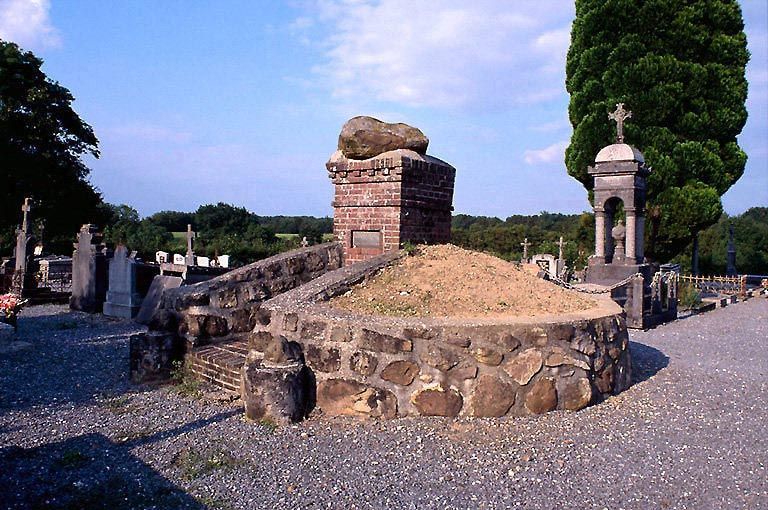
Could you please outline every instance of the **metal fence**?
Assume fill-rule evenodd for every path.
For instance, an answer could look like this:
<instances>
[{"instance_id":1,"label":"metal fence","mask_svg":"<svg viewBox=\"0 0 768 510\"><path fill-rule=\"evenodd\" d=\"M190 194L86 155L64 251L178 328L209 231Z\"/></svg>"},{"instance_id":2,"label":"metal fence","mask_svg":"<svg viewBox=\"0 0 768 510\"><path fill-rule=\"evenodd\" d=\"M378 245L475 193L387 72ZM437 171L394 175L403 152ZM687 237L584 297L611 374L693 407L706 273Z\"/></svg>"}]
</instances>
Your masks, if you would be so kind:
<instances>
[{"instance_id":1,"label":"metal fence","mask_svg":"<svg viewBox=\"0 0 768 510\"><path fill-rule=\"evenodd\" d=\"M685 275L680 275L680 280L690 284L700 291L705 291L720 294L745 296L747 289L747 279L746 275L730 276L707 276Z\"/></svg>"}]
</instances>

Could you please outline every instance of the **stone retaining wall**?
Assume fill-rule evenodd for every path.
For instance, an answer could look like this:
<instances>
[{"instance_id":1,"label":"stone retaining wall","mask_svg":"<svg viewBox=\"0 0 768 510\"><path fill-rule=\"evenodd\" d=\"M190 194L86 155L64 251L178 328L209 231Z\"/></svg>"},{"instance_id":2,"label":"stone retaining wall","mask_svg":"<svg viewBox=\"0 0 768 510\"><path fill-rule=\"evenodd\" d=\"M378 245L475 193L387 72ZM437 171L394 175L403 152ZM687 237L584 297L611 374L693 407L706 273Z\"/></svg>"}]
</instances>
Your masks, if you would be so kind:
<instances>
[{"instance_id":1,"label":"stone retaining wall","mask_svg":"<svg viewBox=\"0 0 768 510\"><path fill-rule=\"evenodd\" d=\"M191 346L243 338L256 326L269 324L269 314L259 310L263 301L304 284L342 265L342 246L334 242L290 251L247 265L205 282L169 290L163 294L162 303L149 325L151 329L176 332Z\"/></svg>"},{"instance_id":2,"label":"stone retaining wall","mask_svg":"<svg viewBox=\"0 0 768 510\"><path fill-rule=\"evenodd\" d=\"M202 283L165 290L160 305L149 323L150 332L132 338L130 346L131 377L134 383L168 378L172 363L186 353L188 359L194 348L206 344L245 341L256 326L269 325L270 315L260 309L262 302L281 293L295 288L342 266L342 245L335 242L290 251L248 265ZM220 370L225 376L228 371L216 366L216 361L198 357L190 365L192 371L212 381L216 380L215 376L208 377L210 370ZM229 389L239 386L239 382L227 380Z\"/></svg>"},{"instance_id":3,"label":"stone retaining wall","mask_svg":"<svg viewBox=\"0 0 768 510\"><path fill-rule=\"evenodd\" d=\"M396 251L325 275L307 284L265 302L260 310L271 317L270 323L258 325L248 339L251 351L263 351L272 338L279 335L301 344L307 366L312 370L317 381L317 404L326 414L389 418L410 415L467 416L495 416L538 414L556 409L577 410L627 388L630 382L630 363L626 323L621 308L608 298L596 298L600 305L586 312L555 317L511 318L501 320L413 319L357 315L329 308L324 302L356 285L401 255Z\"/></svg>"}]
</instances>

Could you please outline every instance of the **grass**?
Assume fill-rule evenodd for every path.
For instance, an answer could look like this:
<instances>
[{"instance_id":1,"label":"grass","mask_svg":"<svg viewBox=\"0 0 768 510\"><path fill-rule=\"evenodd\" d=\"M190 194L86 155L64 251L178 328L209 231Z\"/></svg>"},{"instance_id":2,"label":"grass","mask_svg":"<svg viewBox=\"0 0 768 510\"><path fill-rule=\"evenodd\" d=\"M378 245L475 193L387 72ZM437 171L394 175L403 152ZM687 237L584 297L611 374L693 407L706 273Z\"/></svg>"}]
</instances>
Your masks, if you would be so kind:
<instances>
[{"instance_id":1,"label":"grass","mask_svg":"<svg viewBox=\"0 0 768 510\"><path fill-rule=\"evenodd\" d=\"M78 322L74 320L66 320L57 323L54 325L54 329L61 330L65 330L76 329L78 326Z\"/></svg>"},{"instance_id":2,"label":"grass","mask_svg":"<svg viewBox=\"0 0 768 510\"><path fill-rule=\"evenodd\" d=\"M182 396L196 398L201 396L202 392L202 383L194 377L192 373L182 361L173 361L173 368L171 371L171 379L173 383L173 388L175 392Z\"/></svg>"},{"instance_id":3,"label":"grass","mask_svg":"<svg viewBox=\"0 0 768 510\"><path fill-rule=\"evenodd\" d=\"M702 301L700 292L691 284L686 282L686 283L680 282L678 290L678 307L682 310L690 310L701 304Z\"/></svg>"},{"instance_id":4,"label":"grass","mask_svg":"<svg viewBox=\"0 0 768 510\"><path fill-rule=\"evenodd\" d=\"M232 469L241 462L229 453L220 449L198 451L187 448L178 453L171 463L180 470L183 478L188 481L191 481L220 469Z\"/></svg>"},{"instance_id":5,"label":"grass","mask_svg":"<svg viewBox=\"0 0 768 510\"><path fill-rule=\"evenodd\" d=\"M120 415L128 413L132 411L132 406L129 405L130 399L128 395L124 395L108 398L103 404L106 409L115 414Z\"/></svg>"}]
</instances>

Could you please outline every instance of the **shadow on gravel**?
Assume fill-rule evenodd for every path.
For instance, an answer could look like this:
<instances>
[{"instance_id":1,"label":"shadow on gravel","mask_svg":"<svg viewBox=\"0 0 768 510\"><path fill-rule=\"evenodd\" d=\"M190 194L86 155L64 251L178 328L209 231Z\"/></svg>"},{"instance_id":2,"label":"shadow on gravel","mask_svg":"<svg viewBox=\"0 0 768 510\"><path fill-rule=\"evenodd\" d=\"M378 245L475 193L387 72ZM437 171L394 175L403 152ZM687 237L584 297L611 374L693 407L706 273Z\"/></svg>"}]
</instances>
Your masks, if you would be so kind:
<instances>
[{"instance_id":1,"label":"shadow on gravel","mask_svg":"<svg viewBox=\"0 0 768 510\"><path fill-rule=\"evenodd\" d=\"M135 393L150 389L131 385L129 379L128 337L141 328L130 322L109 320L99 315L90 316L86 314L70 313L20 317L17 341L29 342L31 347L16 352L0 355L0 408L24 409L34 406L60 405L64 403L79 404L90 401L97 395L107 395L114 396L128 392Z\"/></svg>"},{"instance_id":2,"label":"shadow on gravel","mask_svg":"<svg viewBox=\"0 0 768 510\"><path fill-rule=\"evenodd\" d=\"M630 350L632 362L632 385L645 381L669 365L669 357L657 349L641 343L630 341Z\"/></svg>"},{"instance_id":3,"label":"shadow on gravel","mask_svg":"<svg viewBox=\"0 0 768 510\"><path fill-rule=\"evenodd\" d=\"M115 510L147 508L203 509L207 506L195 499L131 453L127 446L117 444L101 434L87 434L59 442L28 449L13 446L0 449L0 508L7 509L47 508L54 509L102 509Z\"/></svg>"}]
</instances>

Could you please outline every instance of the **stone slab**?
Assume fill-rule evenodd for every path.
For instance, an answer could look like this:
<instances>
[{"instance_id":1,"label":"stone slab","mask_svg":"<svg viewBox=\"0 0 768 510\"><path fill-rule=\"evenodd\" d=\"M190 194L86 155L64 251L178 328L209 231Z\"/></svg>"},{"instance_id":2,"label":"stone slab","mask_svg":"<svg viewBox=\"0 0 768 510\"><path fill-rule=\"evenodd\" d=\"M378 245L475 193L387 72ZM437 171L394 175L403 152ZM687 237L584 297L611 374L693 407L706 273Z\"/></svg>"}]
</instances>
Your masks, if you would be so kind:
<instances>
[{"instance_id":1,"label":"stone slab","mask_svg":"<svg viewBox=\"0 0 768 510\"><path fill-rule=\"evenodd\" d=\"M139 324L148 325L156 311L160 306L163 293L165 290L177 288L182 285L182 277L159 275L154 277L148 292L143 301L140 309L134 320Z\"/></svg>"}]
</instances>

